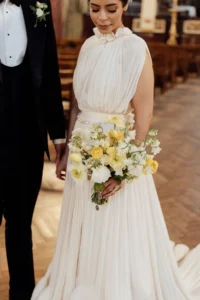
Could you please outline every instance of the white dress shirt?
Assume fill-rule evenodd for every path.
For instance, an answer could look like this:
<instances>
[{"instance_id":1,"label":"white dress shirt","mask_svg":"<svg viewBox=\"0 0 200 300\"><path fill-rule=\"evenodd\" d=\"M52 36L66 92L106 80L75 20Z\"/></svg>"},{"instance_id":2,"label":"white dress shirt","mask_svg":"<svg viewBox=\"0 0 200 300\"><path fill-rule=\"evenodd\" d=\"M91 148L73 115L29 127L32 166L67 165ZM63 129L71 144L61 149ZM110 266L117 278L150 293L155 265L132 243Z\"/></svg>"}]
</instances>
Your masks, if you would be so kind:
<instances>
[{"instance_id":1,"label":"white dress shirt","mask_svg":"<svg viewBox=\"0 0 200 300\"><path fill-rule=\"evenodd\" d=\"M27 45L27 37L25 23L23 16L22 8L13 4L8 0L4 0L0 5L0 57L1 63L5 65L10 67L14 67L21 64L23 60L26 51Z\"/></svg>"},{"instance_id":2,"label":"white dress shirt","mask_svg":"<svg viewBox=\"0 0 200 300\"><path fill-rule=\"evenodd\" d=\"M25 23L21 6L19 7L12 3L8 0L4 0L0 5L0 62L5 65L9 67L13 67L17 66L21 64L25 55L27 47L27 35ZM66 139L58 139L54 140L55 145L56 144L64 143Z\"/></svg>"}]
</instances>

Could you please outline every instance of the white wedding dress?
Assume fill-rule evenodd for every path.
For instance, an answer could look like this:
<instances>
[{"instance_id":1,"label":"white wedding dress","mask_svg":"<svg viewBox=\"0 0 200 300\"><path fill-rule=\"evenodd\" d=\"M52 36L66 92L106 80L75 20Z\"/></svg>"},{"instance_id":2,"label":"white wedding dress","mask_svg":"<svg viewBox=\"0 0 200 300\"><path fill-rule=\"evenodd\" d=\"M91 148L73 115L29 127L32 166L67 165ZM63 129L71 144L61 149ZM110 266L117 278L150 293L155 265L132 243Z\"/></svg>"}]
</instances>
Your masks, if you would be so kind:
<instances>
[{"instance_id":1,"label":"white wedding dress","mask_svg":"<svg viewBox=\"0 0 200 300\"><path fill-rule=\"evenodd\" d=\"M30 300L195 300L200 300L200 245L188 253L181 261L178 268L172 244L169 238L152 176L143 174L140 179L127 185L113 196L109 200L98 212L95 208L95 204L91 202L92 182L87 181L82 184L75 183L68 174L66 180L60 224L55 253L46 275L39 281ZM147 47L145 42L134 34L127 28L119 28L116 34L103 35L95 28L94 35L86 41L82 47L74 77L74 89L81 113L74 128L85 128L96 122L103 122L106 114L124 114L128 111L130 102L136 91L137 85L145 60Z\"/></svg>"}]
</instances>

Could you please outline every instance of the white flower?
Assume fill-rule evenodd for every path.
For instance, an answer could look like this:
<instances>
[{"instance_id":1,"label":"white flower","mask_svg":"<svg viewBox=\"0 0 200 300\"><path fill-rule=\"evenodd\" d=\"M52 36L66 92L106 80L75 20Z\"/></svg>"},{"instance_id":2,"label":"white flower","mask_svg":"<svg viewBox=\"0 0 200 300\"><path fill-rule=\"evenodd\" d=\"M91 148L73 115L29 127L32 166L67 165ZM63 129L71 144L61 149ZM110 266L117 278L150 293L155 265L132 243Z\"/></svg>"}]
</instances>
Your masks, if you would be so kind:
<instances>
[{"instance_id":1,"label":"white flower","mask_svg":"<svg viewBox=\"0 0 200 300\"><path fill-rule=\"evenodd\" d=\"M154 156L155 155L152 155L148 154L147 156L147 160L148 158L152 158L153 160Z\"/></svg>"},{"instance_id":2,"label":"white flower","mask_svg":"<svg viewBox=\"0 0 200 300\"><path fill-rule=\"evenodd\" d=\"M44 15L44 11L40 8L37 8L36 13L37 17L39 18L43 16Z\"/></svg>"},{"instance_id":3,"label":"white flower","mask_svg":"<svg viewBox=\"0 0 200 300\"><path fill-rule=\"evenodd\" d=\"M71 152L81 152L81 149L77 147L76 146L71 144L70 142L68 145L68 146Z\"/></svg>"},{"instance_id":4,"label":"white flower","mask_svg":"<svg viewBox=\"0 0 200 300\"><path fill-rule=\"evenodd\" d=\"M151 152L155 155L160 153L162 149L159 147L154 147L156 148L152 148Z\"/></svg>"},{"instance_id":5,"label":"white flower","mask_svg":"<svg viewBox=\"0 0 200 300\"><path fill-rule=\"evenodd\" d=\"M98 133L99 132L95 131L91 133L91 138L93 139L97 139L98 135Z\"/></svg>"},{"instance_id":6,"label":"white flower","mask_svg":"<svg viewBox=\"0 0 200 300\"><path fill-rule=\"evenodd\" d=\"M41 3L37 1L36 3L36 7L39 8L43 8L43 7L42 3Z\"/></svg>"},{"instance_id":7,"label":"white flower","mask_svg":"<svg viewBox=\"0 0 200 300\"><path fill-rule=\"evenodd\" d=\"M48 5L46 3L42 3L38 1L36 3L36 7L39 8L44 9L48 8Z\"/></svg>"},{"instance_id":8,"label":"white flower","mask_svg":"<svg viewBox=\"0 0 200 300\"><path fill-rule=\"evenodd\" d=\"M74 181L78 183L82 182L82 181L87 179L87 173L86 173L83 165L79 165L75 166L73 165L69 165L68 170L68 172L70 172L72 177Z\"/></svg>"},{"instance_id":9,"label":"white flower","mask_svg":"<svg viewBox=\"0 0 200 300\"><path fill-rule=\"evenodd\" d=\"M72 137L76 135L81 137L83 140L88 141L89 139L89 137L90 133L88 129L86 129L79 128L75 129L72 133Z\"/></svg>"},{"instance_id":10,"label":"white flower","mask_svg":"<svg viewBox=\"0 0 200 300\"><path fill-rule=\"evenodd\" d=\"M131 140L131 137L129 136L125 138L125 142L128 144Z\"/></svg>"},{"instance_id":11,"label":"white flower","mask_svg":"<svg viewBox=\"0 0 200 300\"><path fill-rule=\"evenodd\" d=\"M158 130L153 129L150 129L149 133L148 131L148 135L152 136L156 136L158 134Z\"/></svg>"},{"instance_id":12,"label":"white flower","mask_svg":"<svg viewBox=\"0 0 200 300\"><path fill-rule=\"evenodd\" d=\"M133 161L130 157L129 159L125 159L124 162L126 166L132 166L133 162Z\"/></svg>"},{"instance_id":13,"label":"white flower","mask_svg":"<svg viewBox=\"0 0 200 300\"><path fill-rule=\"evenodd\" d=\"M134 117L135 115L131 112L125 117L127 118L127 122L130 124L134 124L135 122Z\"/></svg>"},{"instance_id":14,"label":"white flower","mask_svg":"<svg viewBox=\"0 0 200 300\"><path fill-rule=\"evenodd\" d=\"M132 176L134 176L138 177L140 174L140 169L139 168L134 166L129 166L131 167L128 167L129 174Z\"/></svg>"},{"instance_id":15,"label":"white flower","mask_svg":"<svg viewBox=\"0 0 200 300\"><path fill-rule=\"evenodd\" d=\"M89 143L85 142L82 143L82 148L87 152L89 152L92 148L92 147Z\"/></svg>"},{"instance_id":16,"label":"white flower","mask_svg":"<svg viewBox=\"0 0 200 300\"><path fill-rule=\"evenodd\" d=\"M131 153L136 152L138 151L138 147L135 145L131 145L130 150Z\"/></svg>"},{"instance_id":17,"label":"white flower","mask_svg":"<svg viewBox=\"0 0 200 300\"><path fill-rule=\"evenodd\" d=\"M116 172L115 170L115 175L118 176L123 176L123 170L117 170Z\"/></svg>"},{"instance_id":18,"label":"white flower","mask_svg":"<svg viewBox=\"0 0 200 300\"><path fill-rule=\"evenodd\" d=\"M129 150L130 146L125 143L126 142L121 141L120 140L116 149L117 150L117 154L120 155L124 153L127 153Z\"/></svg>"},{"instance_id":19,"label":"white flower","mask_svg":"<svg viewBox=\"0 0 200 300\"><path fill-rule=\"evenodd\" d=\"M128 134L132 140L135 140L136 134L136 130L130 130L128 133Z\"/></svg>"},{"instance_id":20,"label":"white flower","mask_svg":"<svg viewBox=\"0 0 200 300\"><path fill-rule=\"evenodd\" d=\"M77 163L81 163L82 161L82 155L79 153L72 153L69 155L69 159L70 158L72 162Z\"/></svg>"},{"instance_id":21,"label":"white flower","mask_svg":"<svg viewBox=\"0 0 200 300\"><path fill-rule=\"evenodd\" d=\"M91 170L94 172L92 173L91 180L96 183L103 183L107 181L111 176L110 170L106 167L105 166L101 166L99 167Z\"/></svg>"},{"instance_id":22,"label":"white flower","mask_svg":"<svg viewBox=\"0 0 200 300\"><path fill-rule=\"evenodd\" d=\"M160 142L156 139L151 141L151 146L154 147L158 147L160 144Z\"/></svg>"}]
</instances>

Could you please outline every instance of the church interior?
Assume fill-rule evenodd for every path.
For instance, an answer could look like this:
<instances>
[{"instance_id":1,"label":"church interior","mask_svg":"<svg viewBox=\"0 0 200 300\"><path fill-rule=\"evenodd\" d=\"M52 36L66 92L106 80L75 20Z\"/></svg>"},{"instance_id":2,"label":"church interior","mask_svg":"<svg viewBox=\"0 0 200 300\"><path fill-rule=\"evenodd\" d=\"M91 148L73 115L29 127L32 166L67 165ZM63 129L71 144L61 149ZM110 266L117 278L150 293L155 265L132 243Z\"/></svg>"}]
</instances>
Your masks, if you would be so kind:
<instances>
[{"instance_id":1,"label":"church interior","mask_svg":"<svg viewBox=\"0 0 200 300\"><path fill-rule=\"evenodd\" d=\"M199 156L200 142L200 13L200 0L135 0L130 3L127 11L123 17L123 24L146 41L152 57L155 76L155 95L154 112L152 127L158 128L162 151L158 156L159 170L154 176L156 186L172 244L185 244L181 256L177 248L177 261L181 261L190 249L196 246L200 241L200 160ZM93 25L89 15L87 0L51 0L57 43L58 58L62 92L63 105L67 130L72 102L74 98L73 89L73 76L80 50L85 40L93 34ZM49 144L51 156L51 162L45 155L45 160L42 184L34 214L33 223L33 243L36 281L43 276L50 262L54 252L62 202L62 194L65 183L56 178L55 171L55 151L52 143L49 139ZM0 300L8 300L8 283L9 279L4 242L4 232L5 222L4 220L0 230Z\"/></svg>"}]
</instances>

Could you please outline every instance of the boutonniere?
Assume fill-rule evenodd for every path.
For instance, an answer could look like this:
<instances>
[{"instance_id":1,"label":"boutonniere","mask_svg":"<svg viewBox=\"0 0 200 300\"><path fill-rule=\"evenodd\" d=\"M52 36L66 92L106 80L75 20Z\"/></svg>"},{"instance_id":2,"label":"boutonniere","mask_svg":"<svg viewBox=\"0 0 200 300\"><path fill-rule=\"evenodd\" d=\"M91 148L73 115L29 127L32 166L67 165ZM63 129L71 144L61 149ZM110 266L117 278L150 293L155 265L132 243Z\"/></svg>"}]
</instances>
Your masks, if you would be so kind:
<instances>
[{"instance_id":1,"label":"boutonniere","mask_svg":"<svg viewBox=\"0 0 200 300\"><path fill-rule=\"evenodd\" d=\"M47 11L48 7L49 6L45 3L36 2L36 6L34 7L35 6L30 6L31 10L33 11L36 16L36 22L34 26L36 28L38 24L38 22L42 22L42 21L46 22L46 16L51 13Z\"/></svg>"}]
</instances>

